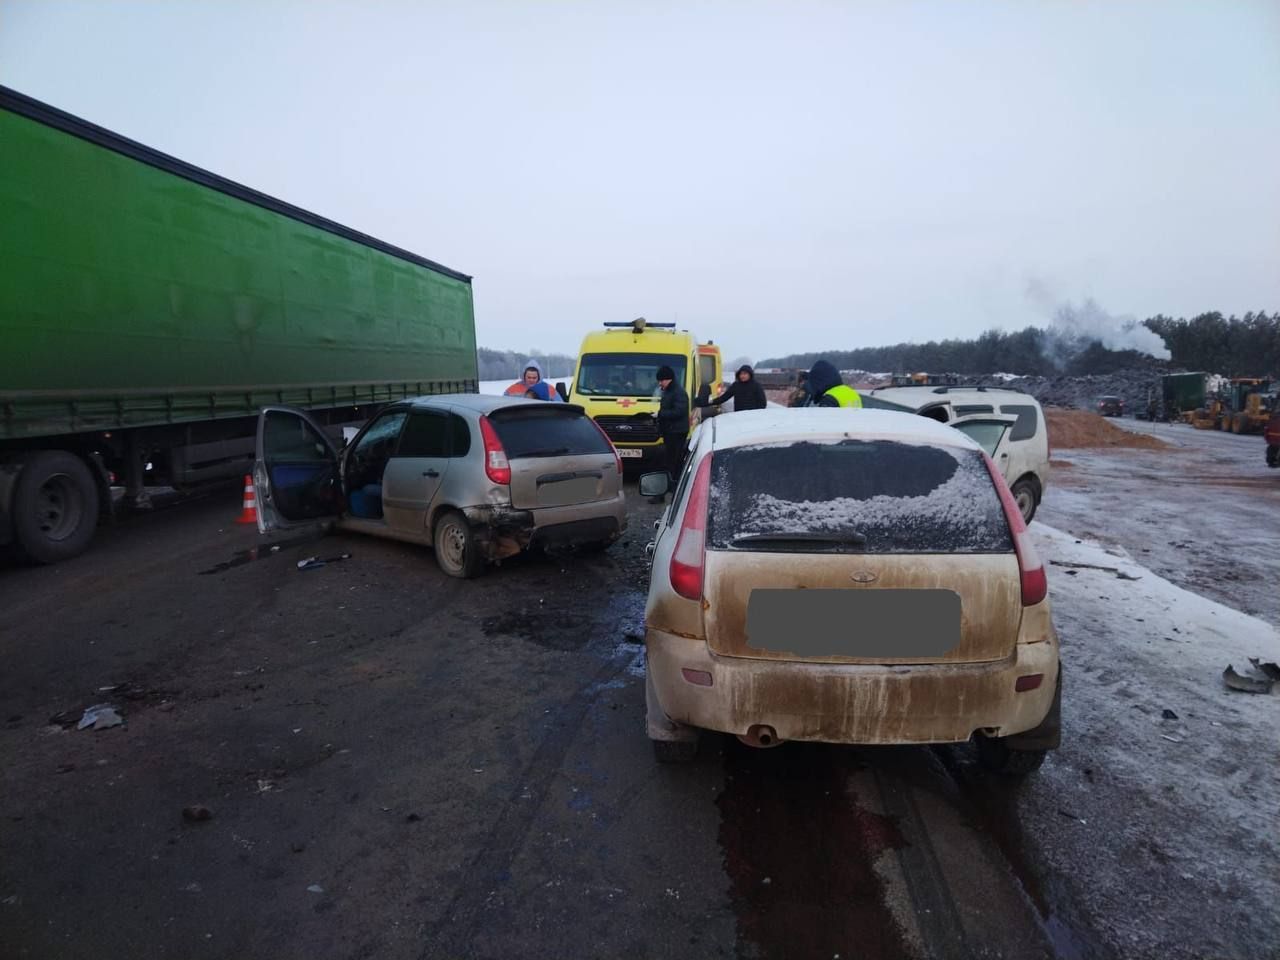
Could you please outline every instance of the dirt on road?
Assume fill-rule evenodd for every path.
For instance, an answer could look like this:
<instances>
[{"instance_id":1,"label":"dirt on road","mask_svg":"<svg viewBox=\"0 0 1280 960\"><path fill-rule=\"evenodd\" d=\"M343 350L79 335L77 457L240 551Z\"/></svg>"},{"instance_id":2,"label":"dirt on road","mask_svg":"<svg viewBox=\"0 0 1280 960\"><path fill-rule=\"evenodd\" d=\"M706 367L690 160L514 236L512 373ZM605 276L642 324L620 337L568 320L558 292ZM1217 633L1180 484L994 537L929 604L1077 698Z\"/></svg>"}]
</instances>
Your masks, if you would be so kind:
<instances>
[{"instance_id":1,"label":"dirt on road","mask_svg":"<svg viewBox=\"0 0 1280 960\"><path fill-rule=\"evenodd\" d=\"M1095 448L1165 449L1169 446L1157 437L1135 433L1121 428L1100 415L1085 411L1048 408L1044 410L1050 444L1052 449Z\"/></svg>"}]
</instances>

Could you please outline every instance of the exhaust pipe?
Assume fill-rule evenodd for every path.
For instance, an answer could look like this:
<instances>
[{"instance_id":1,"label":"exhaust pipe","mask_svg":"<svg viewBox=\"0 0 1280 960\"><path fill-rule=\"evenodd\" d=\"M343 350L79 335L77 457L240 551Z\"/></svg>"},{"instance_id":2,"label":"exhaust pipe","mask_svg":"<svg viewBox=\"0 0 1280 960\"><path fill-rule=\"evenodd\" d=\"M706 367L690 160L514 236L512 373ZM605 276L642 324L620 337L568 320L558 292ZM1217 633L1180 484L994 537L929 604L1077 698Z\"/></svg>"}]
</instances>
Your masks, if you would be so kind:
<instances>
[{"instance_id":1,"label":"exhaust pipe","mask_svg":"<svg viewBox=\"0 0 1280 960\"><path fill-rule=\"evenodd\" d=\"M758 724L750 726L746 734L738 735L738 739L743 743L754 748L766 749L778 746L784 742L778 736L773 727L763 724Z\"/></svg>"}]
</instances>

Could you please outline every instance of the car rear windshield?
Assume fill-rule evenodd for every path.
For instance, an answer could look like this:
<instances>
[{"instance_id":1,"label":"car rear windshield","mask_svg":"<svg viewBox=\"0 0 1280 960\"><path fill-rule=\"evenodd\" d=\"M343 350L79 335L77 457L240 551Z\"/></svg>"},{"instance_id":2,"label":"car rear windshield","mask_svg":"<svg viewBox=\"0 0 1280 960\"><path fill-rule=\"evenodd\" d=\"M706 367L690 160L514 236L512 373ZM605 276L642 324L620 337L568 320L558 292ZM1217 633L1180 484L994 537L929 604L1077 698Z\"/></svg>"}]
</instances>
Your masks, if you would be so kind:
<instances>
[{"instance_id":1,"label":"car rear windshield","mask_svg":"<svg viewBox=\"0 0 1280 960\"><path fill-rule=\"evenodd\" d=\"M847 440L838 442L795 442L717 450L712 461L712 485L708 521L708 547L722 550L891 553L1006 553L1014 548L997 490L979 451L896 442Z\"/></svg>"},{"instance_id":2,"label":"car rear windshield","mask_svg":"<svg viewBox=\"0 0 1280 960\"><path fill-rule=\"evenodd\" d=\"M509 459L600 454L612 454L612 446L590 420L579 410L541 403L531 403L526 406L496 412L489 417Z\"/></svg>"},{"instance_id":3,"label":"car rear windshield","mask_svg":"<svg viewBox=\"0 0 1280 960\"><path fill-rule=\"evenodd\" d=\"M598 354L584 354L580 359L575 390L578 394L596 396L654 397L658 388L656 373L663 366L671 366L677 383L684 384L688 358L680 354L650 353L602 353Z\"/></svg>"}]
</instances>

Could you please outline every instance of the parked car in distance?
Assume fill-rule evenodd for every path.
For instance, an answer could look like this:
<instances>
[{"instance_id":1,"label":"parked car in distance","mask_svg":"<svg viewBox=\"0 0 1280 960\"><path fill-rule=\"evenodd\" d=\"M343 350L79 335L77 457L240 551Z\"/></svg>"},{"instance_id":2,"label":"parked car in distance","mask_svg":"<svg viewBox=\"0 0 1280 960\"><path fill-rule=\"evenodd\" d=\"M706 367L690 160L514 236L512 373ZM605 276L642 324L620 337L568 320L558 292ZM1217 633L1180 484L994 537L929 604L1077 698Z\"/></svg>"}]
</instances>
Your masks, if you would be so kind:
<instances>
[{"instance_id":1,"label":"parked car in distance","mask_svg":"<svg viewBox=\"0 0 1280 960\"><path fill-rule=\"evenodd\" d=\"M1105 417L1122 417L1124 414L1124 401L1119 396L1104 396L1099 397L1097 405L1099 414Z\"/></svg>"},{"instance_id":2,"label":"parked car in distance","mask_svg":"<svg viewBox=\"0 0 1280 960\"><path fill-rule=\"evenodd\" d=\"M433 546L439 567L448 575L463 578L477 576L486 561L497 561L533 546L598 548L610 545L626 527L621 460L599 426L578 405L472 394L424 396L387 405L339 453L321 427L302 411L286 407L265 407L259 415L254 483L261 532L333 517L341 528Z\"/></svg>"},{"instance_id":3,"label":"parked car in distance","mask_svg":"<svg viewBox=\"0 0 1280 960\"><path fill-rule=\"evenodd\" d=\"M1025 522L1030 524L1048 486L1050 453L1046 421L1040 404L1032 395L994 387L938 386L907 386L874 389L863 394L864 408L905 409L967 431L965 423L989 437L991 427L981 425L990 421L1009 423L1007 430L999 439L998 445L987 449L1010 487Z\"/></svg>"},{"instance_id":4,"label":"parked car in distance","mask_svg":"<svg viewBox=\"0 0 1280 960\"><path fill-rule=\"evenodd\" d=\"M858 744L925 744L975 741L984 765L1004 773L1030 773L1059 742L1059 656L1047 595L1046 574L1007 485L990 458L965 434L912 414L877 411L767 409L705 422L694 437L687 463L649 549L652 565L646 610L647 730L659 762L692 757L700 730L722 731L760 748L792 740ZM642 476L641 494L654 495L668 484L663 473Z\"/></svg>"}]
</instances>

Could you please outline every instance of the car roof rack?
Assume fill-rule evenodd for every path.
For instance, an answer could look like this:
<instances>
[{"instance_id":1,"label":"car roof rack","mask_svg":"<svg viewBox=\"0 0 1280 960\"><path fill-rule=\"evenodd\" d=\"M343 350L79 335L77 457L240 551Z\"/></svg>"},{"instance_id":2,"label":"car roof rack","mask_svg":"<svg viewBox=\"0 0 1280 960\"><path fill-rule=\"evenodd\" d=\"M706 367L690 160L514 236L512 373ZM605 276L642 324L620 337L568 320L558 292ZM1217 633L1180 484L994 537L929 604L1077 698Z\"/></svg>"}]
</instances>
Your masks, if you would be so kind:
<instances>
[{"instance_id":1,"label":"car roof rack","mask_svg":"<svg viewBox=\"0 0 1280 960\"><path fill-rule=\"evenodd\" d=\"M1022 392L1010 387L982 385L980 384L961 384L957 385L950 385L933 388L932 392L938 394L945 394L951 391L961 391L970 390L978 392L998 391L1009 392Z\"/></svg>"}]
</instances>

